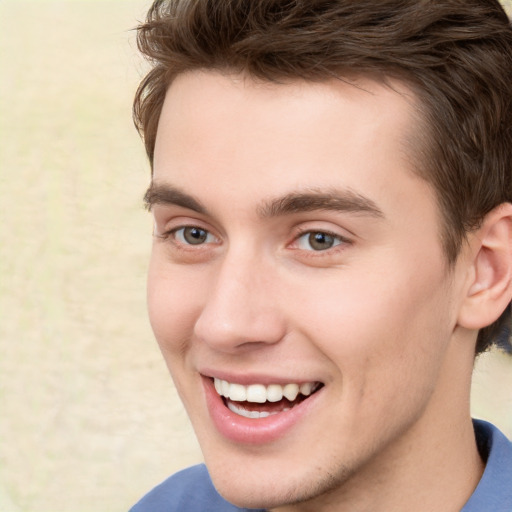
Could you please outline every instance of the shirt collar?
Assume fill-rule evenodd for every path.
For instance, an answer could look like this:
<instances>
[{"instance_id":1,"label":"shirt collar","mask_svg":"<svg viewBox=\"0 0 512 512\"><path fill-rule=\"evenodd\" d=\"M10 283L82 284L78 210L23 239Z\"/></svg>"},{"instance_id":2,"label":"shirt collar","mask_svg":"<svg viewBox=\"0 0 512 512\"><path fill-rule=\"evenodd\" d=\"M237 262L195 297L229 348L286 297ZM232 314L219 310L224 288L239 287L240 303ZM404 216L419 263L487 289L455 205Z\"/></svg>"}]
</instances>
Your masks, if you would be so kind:
<instances>
[{"instance_id":1,"label":"shirt collar","mask_svg":"<svg viewBox=\"0 0 512 512\"><path fill-rule=\"evenodd\" d=\"M477 444L481 455L486 464L485 469L479 484L461 512L480 512L484 511L501 512L512 512L512 444L496 427L489 423L481 420L473 420Z\"/></svg>"}]
</instances>

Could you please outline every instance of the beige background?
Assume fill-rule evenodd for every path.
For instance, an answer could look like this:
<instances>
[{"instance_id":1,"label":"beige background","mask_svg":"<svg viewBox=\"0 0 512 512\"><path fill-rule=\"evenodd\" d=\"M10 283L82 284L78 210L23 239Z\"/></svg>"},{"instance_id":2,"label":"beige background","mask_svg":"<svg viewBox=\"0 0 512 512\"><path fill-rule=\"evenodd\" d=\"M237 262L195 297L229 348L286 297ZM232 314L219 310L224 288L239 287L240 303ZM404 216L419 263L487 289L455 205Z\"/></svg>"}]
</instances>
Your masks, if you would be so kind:
<instances>
[{"instance_id":1,"label":"beige background","mask_svg":"<svg viewBox=\"0 0 512 512\"><path fill-rule=\"evenodd\" d=\"M132 126L130 109L133 93L144 66L136 56L132 27L142 18L150 2L141 0L0 0L0 511L61 512L124 511L147 490L179 468L200 460L200 453L148 326L145 311L145 268L149 252L151 227L148 214L143 210L141 198L150 176L140 142ZM481 361L476 375L474 413L492 419L512 436L512 358L497 354Z\"/></svg>"}]
</instances>

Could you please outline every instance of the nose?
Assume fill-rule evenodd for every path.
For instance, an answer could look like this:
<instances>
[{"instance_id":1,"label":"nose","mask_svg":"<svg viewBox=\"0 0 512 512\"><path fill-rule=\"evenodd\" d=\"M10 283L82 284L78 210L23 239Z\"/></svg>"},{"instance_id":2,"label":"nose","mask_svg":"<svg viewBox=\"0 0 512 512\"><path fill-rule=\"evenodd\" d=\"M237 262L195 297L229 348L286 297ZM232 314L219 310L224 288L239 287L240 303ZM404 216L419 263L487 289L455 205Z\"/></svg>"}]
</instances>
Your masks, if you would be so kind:
<instances>
[{"instance_id":1,"label":"nose","mask_svg":"<svg viewBox=\"0 0 512 512\"><path fill-rule=\"evenodd\" d=\"M234 256L224 258L217 268L203 308L194 326L196 337L217 351L232 353L261 347L279 342L286 334L286 322L279 304L279 282L260 259L254 256Z\"/></svg>"}]
</instances>

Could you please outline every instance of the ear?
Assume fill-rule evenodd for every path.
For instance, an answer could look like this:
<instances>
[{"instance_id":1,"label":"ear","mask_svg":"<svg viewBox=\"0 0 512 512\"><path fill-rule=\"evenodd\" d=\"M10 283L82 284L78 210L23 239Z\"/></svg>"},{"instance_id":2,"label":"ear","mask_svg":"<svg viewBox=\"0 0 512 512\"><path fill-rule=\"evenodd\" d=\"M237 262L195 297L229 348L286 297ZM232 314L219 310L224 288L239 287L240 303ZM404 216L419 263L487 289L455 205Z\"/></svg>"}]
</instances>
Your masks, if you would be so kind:
<instances>
[{"instance_id":1,"label":"ear","mask_svg":"<svg viewBox=\"0 0 512 512\"><path fill-rule=\"evenodd\" d=\"M486 215L479 229L470 235L470 265L466 290L462 306L459 312L458 324L469 329L481 329L491 324L499 318L512 299L512 204L504 203L494 209Z\"/></svg>"}]
</instances>

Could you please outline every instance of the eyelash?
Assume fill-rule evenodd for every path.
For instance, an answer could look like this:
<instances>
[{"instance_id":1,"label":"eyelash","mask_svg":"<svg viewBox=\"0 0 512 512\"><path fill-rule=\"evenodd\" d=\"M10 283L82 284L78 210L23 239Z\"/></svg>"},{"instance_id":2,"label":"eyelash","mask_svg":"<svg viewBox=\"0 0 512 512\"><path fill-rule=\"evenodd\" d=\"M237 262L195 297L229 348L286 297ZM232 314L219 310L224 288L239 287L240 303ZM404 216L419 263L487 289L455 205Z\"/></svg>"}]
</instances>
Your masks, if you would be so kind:
<instances>
[{"instance_id":1,"label":"eyelash","mask_svg":"<svg viewBox=\"0 0 512 512\"><path fill-rule=\"evenodd\" d=\"M306 249L302 249L299 247L292 247L292 249L298 250L302 250L305 252L312 253L311 256L325 254L342 248L338 246L344 246L351 243L351 241L337 233L328 230L316 229L302 229L297 232L291 245L297 245L301 239L306 235L313 235L320 234L332 238L336 243L332 246L322 250ZM171 237L176 247L182 250L197 250L201 247L208 244L208 241L202 242L197 244L187 243L181 240L177 239L177 232L188 229L196 229L206 233L206 237L211 236L215 238L215 236L208 230L196 225L186 225L174 228L156 236L164 240L169 240ZM198 247L194 248L195 244Z\"/></svg>"}]
</instances>

